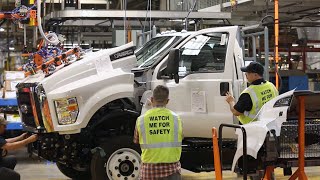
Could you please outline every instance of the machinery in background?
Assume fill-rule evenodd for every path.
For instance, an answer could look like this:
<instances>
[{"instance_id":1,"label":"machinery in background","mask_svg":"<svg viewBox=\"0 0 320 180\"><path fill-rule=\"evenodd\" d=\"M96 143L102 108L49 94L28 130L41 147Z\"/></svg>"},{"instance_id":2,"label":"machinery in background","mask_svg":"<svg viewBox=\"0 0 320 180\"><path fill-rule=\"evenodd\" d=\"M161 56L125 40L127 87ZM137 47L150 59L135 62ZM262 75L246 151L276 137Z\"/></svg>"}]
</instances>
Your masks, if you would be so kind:
<instances>
[{"instance_id":1,"label":"machinery in background","mask_svg":"<svg viewBox=\"0 0 320 180\"><path fill-rule=\"evenodd\" d=\"M15 4L15 6L16 8L11 11L4 12L0 12L0 19L8 19L13 21L14 23L19 24L26 24L30 26L36 26L37 24L37 16L36 18L37 12L37 7L35 3L34 5L34 1L21 1L17 0Z\"/></svg>"},{"instance_id":2,"label":"machinery in background","mask_svg":"<svg viewBox=\"0 0 320 180\"><path fill-rule=\"evenodd\" d=\"M68 65L73 62L80 59L81 49L78 47L73 48L69 50L65 50L61 47L54 47L50 49L49 50L47 46L42 48L38 51L34 53L30 54L28 54L29 56L26 64L25 64L21 67L17 69L25 71L25 76L33 75L37 73L37 71L42 70L42 72L44 72L46 76L48 76L55 72L56 70Z\"/></svg>"},{"instance_id":3,"label":"machinery in background","mask_svg":"<svg viewBox=\"0 0 320 180\"><path fill-rule=\"evenodd\" d=\"M43 38L40 42L37 52L23 54L24 57L28 57L25 64L17 70L23 70L26 72L25 75L35 74L38 70L42 70L47 76L53 73L56 69L56 67L61 67L62 63L65 66L69 64L75 60L80 58L80 51L81 51L79 47L75 47L72 49L67 51L61 46L61 42L65 41L65 37L63 35L52 32L44 33L41 23L41 0L36 1L32 0L23 1L21 0L16 0L15 5L16 8L11 11L4 12L0 12L0 19L8 20L12 20L15 24L25 24L31 26L38 26L39 31Z\"/></svg>"}]
</instances>

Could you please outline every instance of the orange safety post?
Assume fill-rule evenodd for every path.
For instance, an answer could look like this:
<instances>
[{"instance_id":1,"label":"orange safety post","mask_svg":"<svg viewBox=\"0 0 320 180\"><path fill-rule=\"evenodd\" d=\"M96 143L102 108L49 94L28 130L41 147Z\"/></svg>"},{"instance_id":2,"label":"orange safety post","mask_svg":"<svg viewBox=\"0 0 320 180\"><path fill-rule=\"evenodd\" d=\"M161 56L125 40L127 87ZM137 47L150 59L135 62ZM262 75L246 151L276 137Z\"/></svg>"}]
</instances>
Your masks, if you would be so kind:
<instances>
[{"instance_id":1,"label":"orange safety post","mask_svg":"<svg viewBox=\"0 0 320 180\"><path fill-rule=\"evenodd\" d=\"M272 174L274 171L274 167L272 166L268 166L266 169L266 170L263 180L271 180L272 178Z\"/></svg>"},{"instance_id":2,"label":"orange safety post","mask_svg":"<svg viewBox=\"0 0 320 180\"><path fill-rule=\"evenodd\" d=\"M305 160L304 154L305 150L305 98L302 94L302 96L298 96L299 104L299 115L298 134L298 147L299 151L298 158L298 168L295 172L289 179L289 180L293 180L298 178L300 180L306 180L308 179L306 175L304 170Z\"/></svg>"},{"instance_id":3,"label":"orange safety post","mask_svg":"<svg viewBox=\"0 0 320 180\"><path fill-rule=\"evenodd\" d=\"M213 146L213 150L214 164L216 179L217 180L222 180L222 172L220 158L220 154L219 147L218 143L217 132L216 128L213 127L212 130Z\"/></svg>"}]
</instances>

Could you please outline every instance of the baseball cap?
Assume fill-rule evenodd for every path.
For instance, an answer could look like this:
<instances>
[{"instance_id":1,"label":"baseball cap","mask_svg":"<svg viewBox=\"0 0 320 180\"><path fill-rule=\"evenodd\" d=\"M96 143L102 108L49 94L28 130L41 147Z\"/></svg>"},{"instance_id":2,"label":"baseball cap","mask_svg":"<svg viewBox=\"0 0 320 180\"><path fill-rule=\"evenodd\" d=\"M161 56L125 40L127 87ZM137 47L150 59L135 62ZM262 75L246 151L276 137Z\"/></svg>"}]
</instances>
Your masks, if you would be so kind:
<instances>
[{"instance_id":1,"label":"baseball cap","mask_svg":"<svg viewBox=\"0 0 320 180\"><path fill-rule=\"evenodd\" d=\"M4 117L0 116L0 125L7 125L8 123Z\"/></svg>"},{"instance_id":2,"label":"baseball cap","mask_svg":"<svg viewBox=\"0 0 320 180\"><path fill-rule=\"evenodd\" d=\"M263 76L264 72L264 68L260 63L256 62L251 62L248 66L244 67L241 67L241 71L243 72L256 73L260 75L261 76Z\"/></svg>"}]
</instances>

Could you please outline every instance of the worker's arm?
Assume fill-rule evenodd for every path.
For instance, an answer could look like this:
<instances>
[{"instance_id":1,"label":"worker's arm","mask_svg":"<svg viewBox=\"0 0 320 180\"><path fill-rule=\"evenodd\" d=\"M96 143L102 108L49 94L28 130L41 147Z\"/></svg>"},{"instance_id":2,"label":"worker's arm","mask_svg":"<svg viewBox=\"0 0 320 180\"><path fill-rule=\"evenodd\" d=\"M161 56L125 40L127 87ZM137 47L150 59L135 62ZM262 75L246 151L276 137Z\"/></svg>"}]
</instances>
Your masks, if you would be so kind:
<instances>
[{"instance_id":1,"label":"worker's arm","mask_svg":"<svg viewBox=\"0 0 320 180\"><path fill-rule=\"evenodd\" d=\"M234 101L229 103L228 102L230 109L230 110L233 114L235 116L239 116L243 114L243 113L238 112L236 109L234 109L235 102Z\"/></svg>"},{"instance_id":2,"label":"worker's arm","mask_svg":"<svg viewBox=\"0 0 320 180\"><path fill-rule=\"evenodd\" d=\"M134 137L133 141L135 144L139 144L139 134L137 129L136 127L134 133Z\"/></svg>"},{"instance_id":3,"label":"worker's arm","mask_svg":"<svg viewBox=\"0 0 320 180\"><path fill-rule=\"evenodd\" d=\"M134 133L133 141L135 144L139 144L139 134L137 125L140 117L138 117L136 121L136 123Z\"/></svg>"},{"instance_id":4,"label":"worker's arm","mask_svg":"<svg viewBox=\"0 0 320 180\"><path fill-rule=\"evenodd\" d=\"M13 150L21 148L28 144L36 141L37 139L37 135L33 135L23 140L15 142L8 142L2 146L2 149L9 150Z\"/></svg>"},{"instance_id":5,"label":"worker's arm","mask_svg":"<svg viewBox=\"0 0 320 180\"><path fill-rule=\"evenodd\" d=\"M239 116L241 115L244 114L238 111L234 108L235 102L234 98L228 91L226 94L226 100L229 105L230 111L234 114L232 115Z\"/></svg>"},{"instance_id":6,"label":"worker's arm","mask_svg":"<svg viewBox=\"0 0 320 180\"><path fill-rule=\"evenodd\" d=\"M20 141L26 138L27 134L28 133L24 133L19 136L13 138L9 138L5 140L9 143L11 143L15 142Z\"/></svg>"}]
</instances>

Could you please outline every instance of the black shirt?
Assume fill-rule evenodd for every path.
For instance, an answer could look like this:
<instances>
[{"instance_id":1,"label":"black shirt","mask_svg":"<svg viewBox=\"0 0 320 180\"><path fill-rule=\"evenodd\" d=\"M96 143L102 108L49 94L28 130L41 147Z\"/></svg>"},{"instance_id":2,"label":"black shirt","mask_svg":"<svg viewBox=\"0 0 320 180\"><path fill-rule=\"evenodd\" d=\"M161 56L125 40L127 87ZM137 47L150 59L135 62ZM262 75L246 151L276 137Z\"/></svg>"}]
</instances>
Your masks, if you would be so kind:
<instances>
[{"instance_id":1,"label":"black shirt","mask_svg":"<svg viewBox=\"0 0 320 180\"><path fill-rule=\"evenodd\" d=\"M239 98L238 102L234 105L234 109L241 113L244 113L245 111L249 111L251 110L253 105L252 102L252 101L249 94L247 93L242 93ZM259 85L267 82L262 78L263 79L259 79L251 83L253 85Z\"/></svg>"},{"instance_id":2,"label":"black shirt","mask_svg":"<svg viewBox=\"0 0 320 180\"><path fill-rule=\"evenodd\" d=\"M1 135L0 137L0 161L2 158L2 153L3 149L2 148L7 142Z\"/></svg>"}]
</instances>

